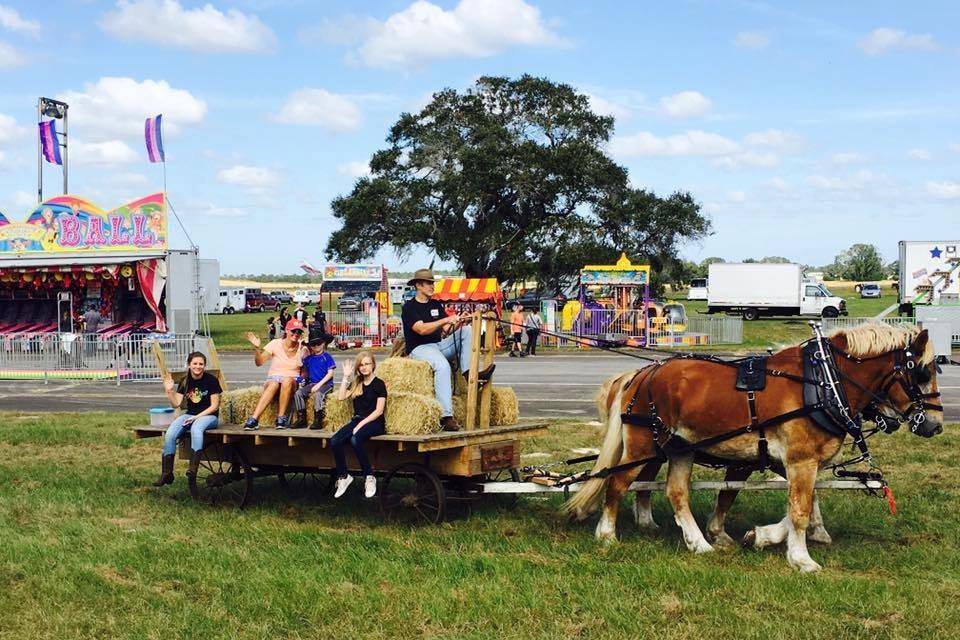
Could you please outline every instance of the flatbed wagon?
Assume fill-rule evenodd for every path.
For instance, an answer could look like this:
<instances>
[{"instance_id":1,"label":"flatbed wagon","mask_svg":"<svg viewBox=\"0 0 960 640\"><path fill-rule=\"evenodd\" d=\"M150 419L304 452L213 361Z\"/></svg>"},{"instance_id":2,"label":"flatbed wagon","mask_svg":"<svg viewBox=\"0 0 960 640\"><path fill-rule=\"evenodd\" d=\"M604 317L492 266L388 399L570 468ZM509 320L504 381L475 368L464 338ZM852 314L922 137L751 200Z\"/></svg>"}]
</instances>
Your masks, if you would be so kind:
<instances>
[{"instance_id":1,"label":"flatbed wagon","mask_svg":"<svg viewBox=\"0 0 960 640\"><path fill-rule=\"evenodd\" d=\"M420 435L381 435L368 440L368 454L375 473L380 478L378 490L381 509L390 518L436 523L444 519L450 502L475 500L485 493L482 486L486 483L508 481L519 485L520 440L546 433L546 425L541 423L522 423L514 425L455 432L443 432ZM334 459L329 444L333 432L317 430L279 430L265 427L253 432L233 425L206 430L203 452L197 475L189 480L190 492L195 499L213 504L224 504L244 508L252 498L255 478L276 477L282 485L324 493L333 489ZM166 427L142 426L133 430L136 438L161 437ZM181 458L190 459L189 438L180 440L178 452ZM358 469L356 461L348 451L347 463L352 472Z\"/></svg>"}]
</instances>

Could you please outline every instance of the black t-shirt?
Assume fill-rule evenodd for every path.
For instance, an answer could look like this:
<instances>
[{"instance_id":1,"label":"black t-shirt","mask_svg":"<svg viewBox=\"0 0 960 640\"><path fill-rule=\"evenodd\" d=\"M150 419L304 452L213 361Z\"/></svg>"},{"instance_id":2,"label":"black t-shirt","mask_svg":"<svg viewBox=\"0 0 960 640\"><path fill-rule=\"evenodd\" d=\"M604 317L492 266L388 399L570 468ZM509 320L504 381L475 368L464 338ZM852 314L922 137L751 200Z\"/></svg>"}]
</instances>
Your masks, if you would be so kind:
<instances>
[{"instance_id":1,"label":"black t-shirt","mask_svg":"<svg viewBox=\"0 0 960 640\"><path fill-rule=\"evenodd\" d=\"M376 409L377 399L381 397L387 398L387 391L384 381L377 377L375 377L369 384L363 384L361 395L353 399L354 413L355 416L365 417L370 414ZM385 412L370 424L375 424L384 425Z\"/></svg>"},{"instance_id":2,"label":"black t-shirt","mask_svg":"<svg viewBox=\"0 0 960 640\"><path fill-rule=\"evenodd\" d=\"M412 327L417 321L433 322L446 317L444 306L438 301L432 299L425 303L420 303L415 298L409 300L403 305L401 317L405 341L406 354L410 354L416 347L424 344L439 343L442 338L442 329L437 329L434 333L427 335L422 335L414 331Z\"/></svg>"},{"instance_id":3,"label":"black t-shirt","mask_svg":"<svg viewBox=\"0 0 960 640\"><path fill-rule=\"evenodd\" d=\"M210 395L223 393L218 379L213 375L206 372L196 381L188 371L186 378L178 385L178 392L182 394L186 400L186 413L190 415L197 415L211 406ZM219 415L217 411L211 415Z\"/></svg>"}]
</instances>

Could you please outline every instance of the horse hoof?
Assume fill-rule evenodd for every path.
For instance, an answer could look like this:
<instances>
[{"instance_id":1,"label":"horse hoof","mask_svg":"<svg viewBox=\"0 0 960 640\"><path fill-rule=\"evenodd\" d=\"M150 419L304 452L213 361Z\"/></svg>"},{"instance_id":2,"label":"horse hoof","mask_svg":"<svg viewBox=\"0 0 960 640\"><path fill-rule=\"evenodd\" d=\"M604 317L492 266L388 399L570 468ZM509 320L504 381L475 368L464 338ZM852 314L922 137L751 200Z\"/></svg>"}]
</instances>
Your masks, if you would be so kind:
<instances>
[{"instance_id":1,"label":"horse hoof","mask_svg":"<svg viewBox=\"0 0 960 640\"><path fill-rule=\"evenodd\" d=\"M832 543L832 538L823 527L809 531L807 536L807 540L821 544L828 545Z\"/></svg>"},{"instance_id":2,"label":"horse hoof","mask_svg":"<svg viewBox=\"0 0 960 640\"><path fill-rule=\"evenodd\" d=\"M756 542L756 532L753 528L745 533L741 541L741 545L746 548L751 548L755 546Z\"/></svg>"},{"instance_id":3,"label":"horse hoof","mask_svg":"<svg viewBox=\"0 0 960 640\"><path fill-rule=\"evenodd\" d=\"M696 555L711 553L715 551L714 547L709 544L705 542L704 543L694 548L693 551Z\"/></svg>"},{"instance_id":4,"label":"horse hoof","mask_svg":"<svg viewBox=\"0 0 960 640\"><path fill-rule=\"evenodd\" d=\"M710 536L713 546L722 549L729 549L736 548L737 544L725 531L722 531L717 534Z\"/></svg>"},{"instance_id":5,"label":"horse hoof","mask_svg":"<svg viewBox=\"0 0 960 640\"><path fill-rule=\"evenodd\" d=\"M790 561L790 565L795 569L802 573L811 573L816 572L822 569L821 565L809 558L803 559L805 560Z\"/></svg>"}]
</instances>

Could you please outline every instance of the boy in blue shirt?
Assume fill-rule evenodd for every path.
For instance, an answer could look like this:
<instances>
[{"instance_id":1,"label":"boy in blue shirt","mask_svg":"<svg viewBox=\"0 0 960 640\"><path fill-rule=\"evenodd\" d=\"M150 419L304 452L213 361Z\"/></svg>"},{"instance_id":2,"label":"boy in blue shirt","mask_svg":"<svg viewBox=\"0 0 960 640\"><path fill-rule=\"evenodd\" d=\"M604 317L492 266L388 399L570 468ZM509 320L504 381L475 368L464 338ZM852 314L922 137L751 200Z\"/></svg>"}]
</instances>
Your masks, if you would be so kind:
<instances>
[{"instance_id":1,"label":"boy in blue shirt","mask_svg":"<svg viewBox=\"0 0 960 640\"><path fill-rule=\"evenodd\" d=\"M334 389L333 377L336 366L334 360L330 354L326 352L326 346L333 340L333 336L322 331L311 330L308 345L310 354L303 359L303 372L304 380L302 385L296 392L294 398L297 414L295 421L291 428L302 428L307 426L306 406L311 392L316 391L314 403L314 419L309 428L313 430L323 429L323 425L326 396Z\"/></svg>"}]
</instances>

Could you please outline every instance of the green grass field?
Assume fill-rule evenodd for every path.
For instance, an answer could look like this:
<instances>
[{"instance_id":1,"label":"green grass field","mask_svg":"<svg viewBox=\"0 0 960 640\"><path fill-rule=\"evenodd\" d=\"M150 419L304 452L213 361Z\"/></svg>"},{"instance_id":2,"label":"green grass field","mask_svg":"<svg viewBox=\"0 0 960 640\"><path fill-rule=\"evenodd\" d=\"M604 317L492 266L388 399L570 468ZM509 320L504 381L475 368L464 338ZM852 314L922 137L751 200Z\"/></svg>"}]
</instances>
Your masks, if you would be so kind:
<instances>
[{"instance_id":1,"label":"green grass field","mask_svg":"<svg viewBox=\"0 0 960 640\"><path fill-rule=\"evenodd\" d=\"M640 534L623 510L619 525L622 543L600 548L593 540L594 521L569 525L556 512L561 500L526 498L511 512L484 505L441 526L406 528L382 523L376 506L351 493L348 500L286 496L271 479L258 480L255 504L244 511L214 509L190 501L179 461L176 484L159 490L148 486L158 472L159 440L134 440L127 429L143 420L139 414L3 414L0 432L0 598L0 638L547 638L948 638L960 634L960 513L956 424L940 437L926 441L903 432L871 441L897 493L900 513L890 517L883 500L856 493L826 492L820 502L834 545L812 548L812 556L826 568L817 575L799 575L788 568L781 548L694 556L686 551L663 496L653 499L660 535ZM728 531L739 536L750 526L780 520L784 507L783 493L744 494L730 516ZM524 449L565 458L573 447L598 445L596 427L563 422ZM696 494L693 509L702 524L711 507L713 494Z\"/></svg>"}]
</instances>

